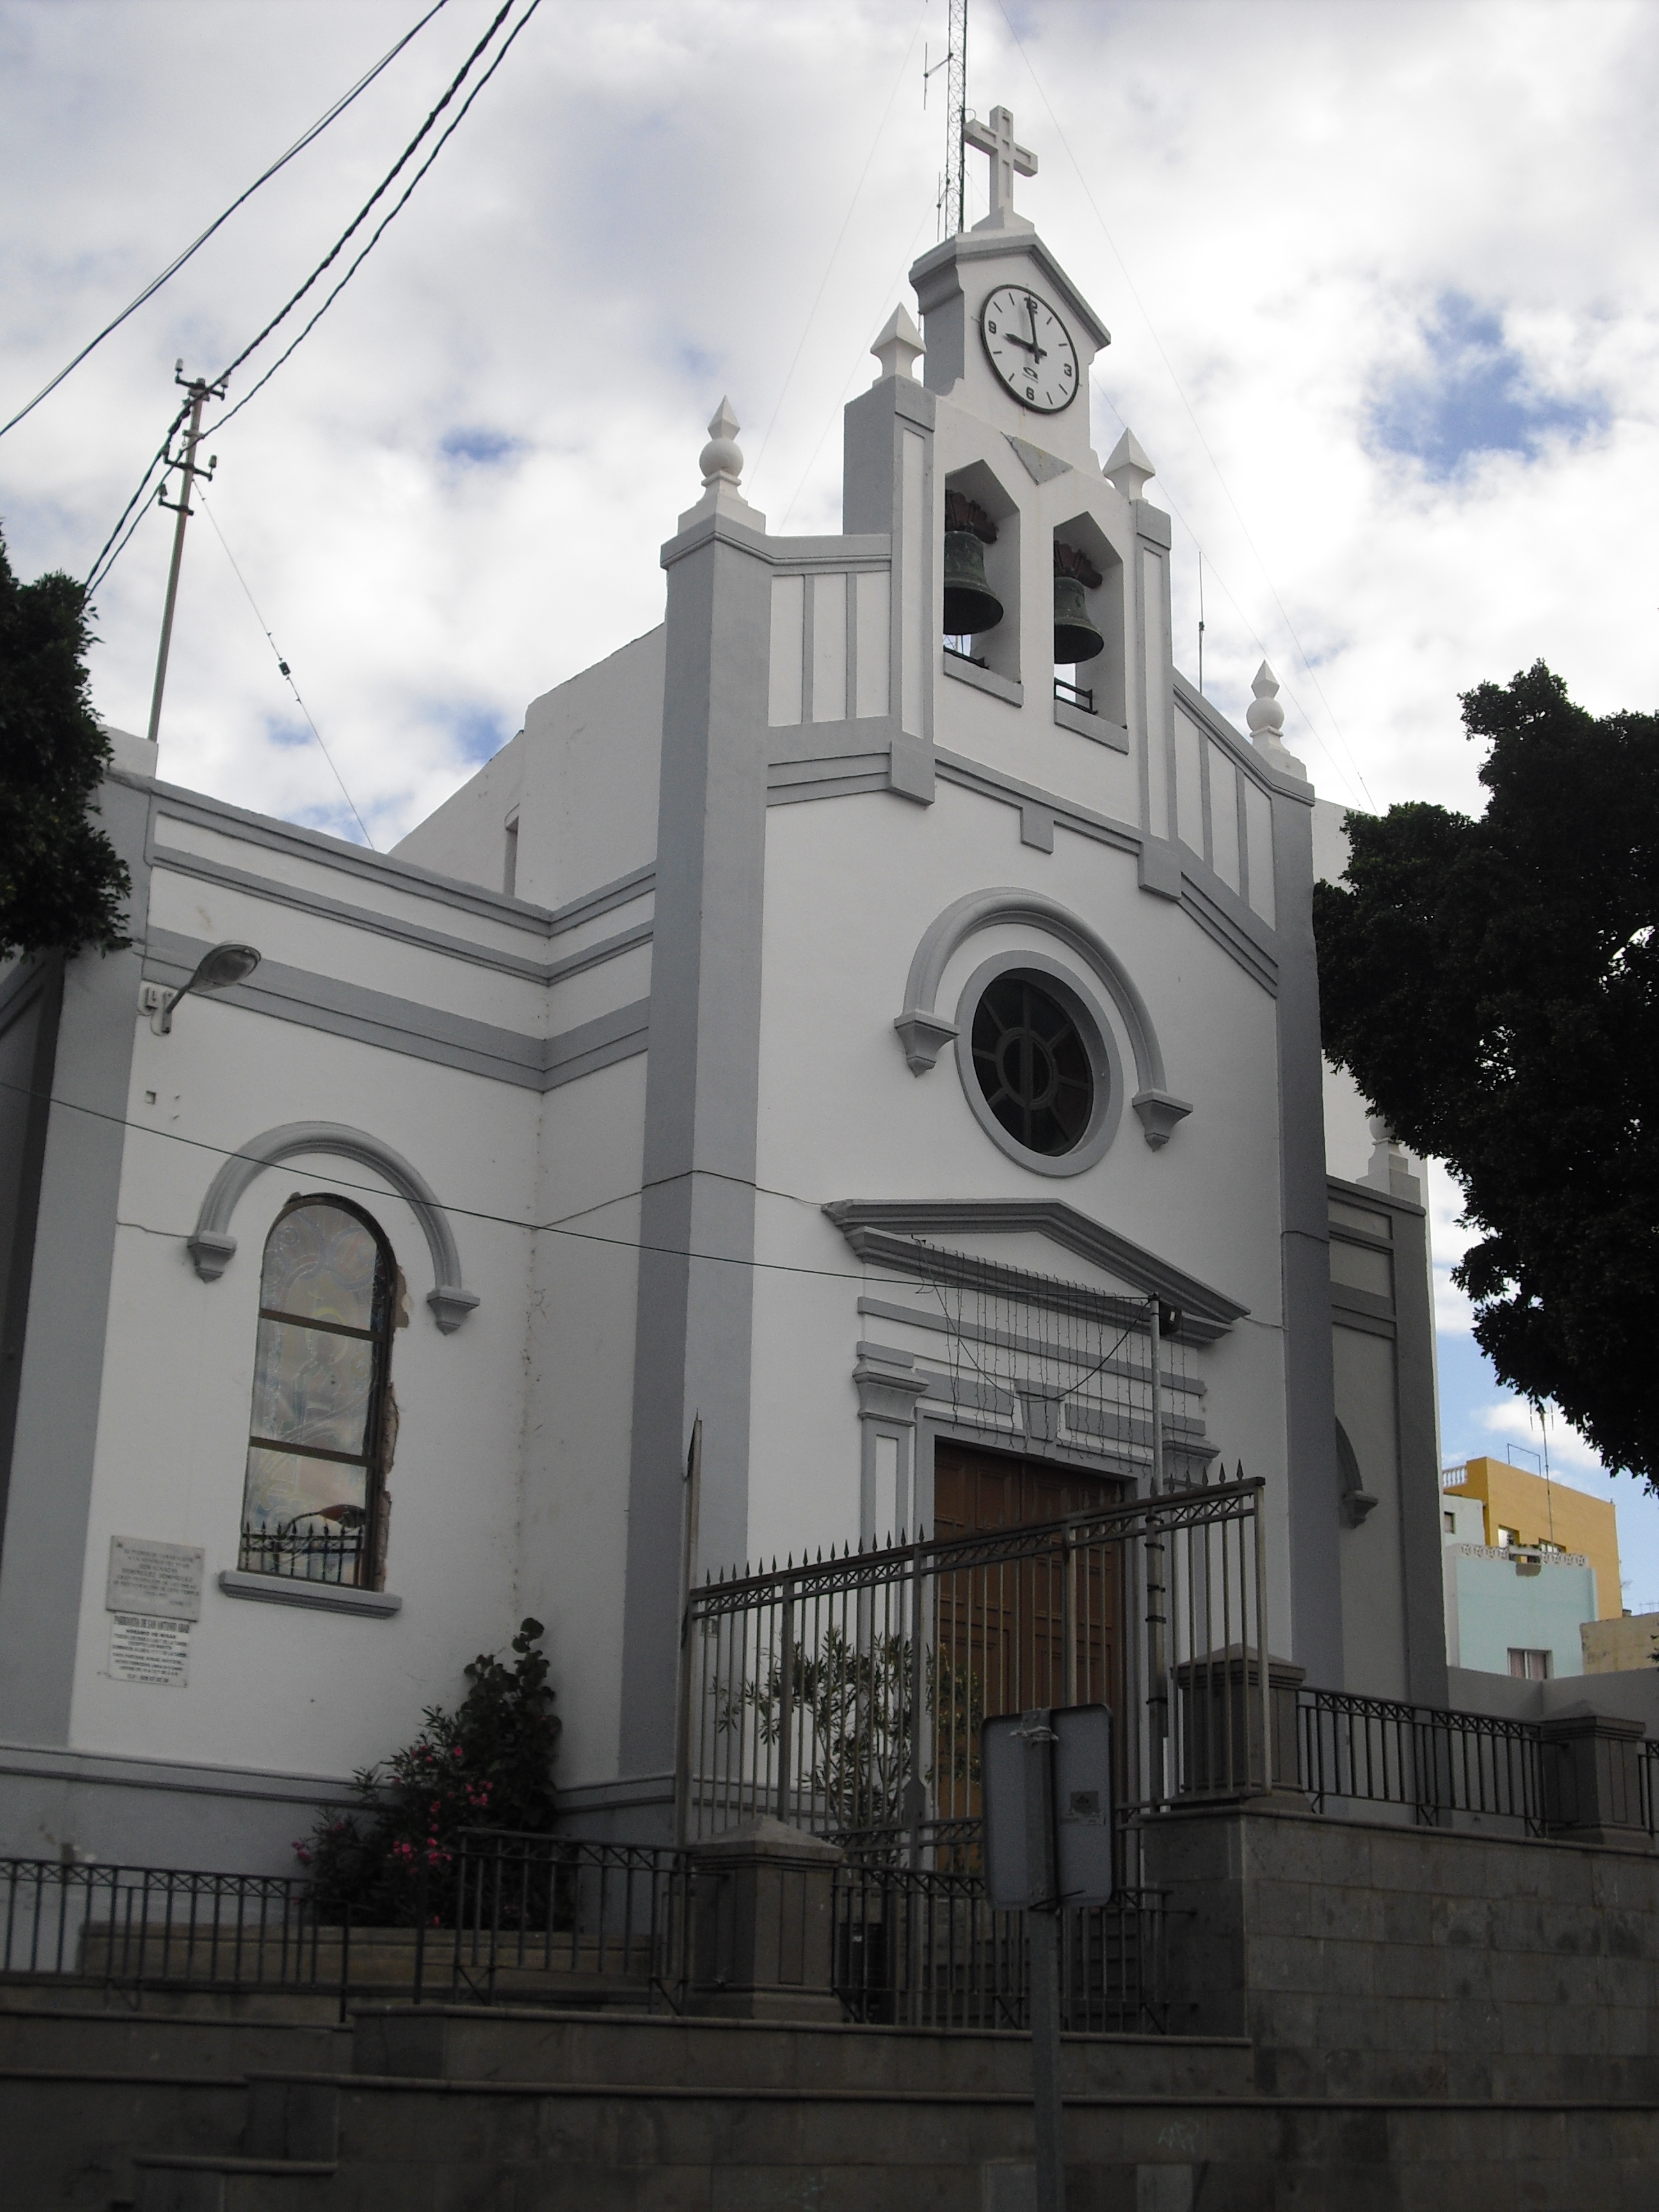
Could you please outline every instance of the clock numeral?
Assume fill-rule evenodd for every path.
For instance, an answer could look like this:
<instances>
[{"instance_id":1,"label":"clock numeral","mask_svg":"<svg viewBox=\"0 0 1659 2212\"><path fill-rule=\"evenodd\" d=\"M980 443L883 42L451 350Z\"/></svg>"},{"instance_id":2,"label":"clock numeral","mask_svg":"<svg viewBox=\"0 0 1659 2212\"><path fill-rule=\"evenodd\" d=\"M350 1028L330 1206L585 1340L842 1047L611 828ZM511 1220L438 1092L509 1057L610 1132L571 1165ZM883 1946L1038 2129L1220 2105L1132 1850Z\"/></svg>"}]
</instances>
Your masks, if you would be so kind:
<instances>
[{"instance_id":1,"label":"clock numeral","mask_svg":"<svg viewBox=\"0 0 1659 2212\"><path fill-rule=\"evenodd\" d=\"M988 321L987 328L989 334L994 336L997 334L997 325L994 321Z\"/></svg>"},{"instance_id":2,"label":"clock numeral","mask_svg":"<svg viewBox=\"0 0 1659 2212\"><path fill-rule=\"evenodd\" d=\"M1068 378L1072 376L1073 373L1072 366L1068 363L1062 365L1062 375Z\"/></svg>"}]
</instances>

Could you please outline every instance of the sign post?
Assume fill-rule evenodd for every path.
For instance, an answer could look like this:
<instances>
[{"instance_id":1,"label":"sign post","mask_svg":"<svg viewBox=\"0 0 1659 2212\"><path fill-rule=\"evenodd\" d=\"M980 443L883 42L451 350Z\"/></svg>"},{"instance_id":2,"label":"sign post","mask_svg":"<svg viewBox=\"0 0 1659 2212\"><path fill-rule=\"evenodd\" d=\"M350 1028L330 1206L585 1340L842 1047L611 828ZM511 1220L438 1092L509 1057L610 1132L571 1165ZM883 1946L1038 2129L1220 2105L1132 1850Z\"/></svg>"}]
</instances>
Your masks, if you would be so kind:
<instances>
[{"instance_id":1,"label":"sign post","mask_svg":"<svg viewBox=\"0 0 1659 2212\"><path fill-rule=\"evenodd\" d=\"M981 1773L983 1857L989 1901L994 1909L1024 1911L1027 1916L1030 1960L1030 2014L1038 2212L1065 2212L1065 2179L1060 2060L1060 1928L1066 1907L1109 1902L1112 1887L1111 1716L1103 1705L1036 1710L985 1721L981 1732Z\"/></svg>"}]
</instances>

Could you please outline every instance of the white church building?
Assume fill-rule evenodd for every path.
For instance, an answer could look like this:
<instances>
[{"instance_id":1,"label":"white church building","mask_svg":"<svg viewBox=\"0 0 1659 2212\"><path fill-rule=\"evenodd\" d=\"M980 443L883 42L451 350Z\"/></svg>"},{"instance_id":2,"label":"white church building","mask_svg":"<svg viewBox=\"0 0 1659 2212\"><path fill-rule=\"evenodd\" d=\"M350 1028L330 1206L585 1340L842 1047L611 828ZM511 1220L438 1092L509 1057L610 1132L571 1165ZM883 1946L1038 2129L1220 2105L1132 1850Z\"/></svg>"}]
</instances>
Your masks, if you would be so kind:
<instances>
[{"instance_id":1,"label":"white church building","mask_svg":"<svg viewBox=\"0 0 1659 2212\"><path fill-rule=\"evenodd\" d=\"M130 950L19 962L0 977L0 1850L282 1872L315 1806L459 1695L465 1661L540 1618L564 1726L557 1783L582 1832L658 1839L672 1820L688 1449L702 1439L694 1573L979 1516L1010 1521L1135 1493L1155 1467L1145 1423L1104 1419L1003 1372L1011 1343L1041 1334L1043 1285L1166 1308L1164 1474L1190 1482L1221 1463L1264 1478L1272 1645L1321 1686L1444 1703L1437 1442L1425 1230L1417 1182L1322 1060L1310 890L1342 865L1341 819L1285 748L1269 672L1241 734L1173 665L1170 527L1134 439L1097 460L1087 386L1108 331L1012 200L1012 118L995 110L992 214L915 264L921 331L901 308L873 347L879 374L846 410L842 534L780 537L743 498L737 422L722 405L701 456L703 486L663 544L664 622L528 705L522 732L388 856L158 781L152 748L117 734L101 820L132 872ZM1030 1319L955 1356L939 1285L975 1269ZM245 953L174 999L216 946Z\"/></svg>"}]
</instances>

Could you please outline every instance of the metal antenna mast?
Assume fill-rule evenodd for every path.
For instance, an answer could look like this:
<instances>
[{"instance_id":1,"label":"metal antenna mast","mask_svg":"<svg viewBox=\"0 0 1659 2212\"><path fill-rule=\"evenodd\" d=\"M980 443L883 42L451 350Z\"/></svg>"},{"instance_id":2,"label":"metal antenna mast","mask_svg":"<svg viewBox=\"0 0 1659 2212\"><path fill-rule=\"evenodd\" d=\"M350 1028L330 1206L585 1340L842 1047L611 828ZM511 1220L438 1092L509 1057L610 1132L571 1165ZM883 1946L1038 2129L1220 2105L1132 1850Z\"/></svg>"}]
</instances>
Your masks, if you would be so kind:
<instances>
[{"instance_id":1,"label":"metal antenna mast","mask_svg":"<svg viewBox=\"0 0 1659 2212\"><path fill-rule=\"evenodd\" d=\"M204 403L209 396L224 397L224 385L211 385L201 379L185 380L182 359L175 364L175 381L191 395L190 417L185 432L183 459L167 461L167 467L182 470L181 495L177 503L165 499L166 482L158 489L158 503L176 512L177 520L163 617L148 735L151 744L157 740L187 520L192 511L190 496L198 475L210 482L217 459L210 456L206 470L199 469L196 458Z\"/></svg>"},{"instance_id":2,"label":"metal antenna mast","mask_svg":"<svg viewBox=\"0 0 1659 2212\"><path fill-rule=\"evenodd\" d=\"M947 234L958 234L965 229L964 172L964 148L967 30L967 0L950 0L947 85L946 161L945 177L945 207Z\"/></svg>"}]
</instances>

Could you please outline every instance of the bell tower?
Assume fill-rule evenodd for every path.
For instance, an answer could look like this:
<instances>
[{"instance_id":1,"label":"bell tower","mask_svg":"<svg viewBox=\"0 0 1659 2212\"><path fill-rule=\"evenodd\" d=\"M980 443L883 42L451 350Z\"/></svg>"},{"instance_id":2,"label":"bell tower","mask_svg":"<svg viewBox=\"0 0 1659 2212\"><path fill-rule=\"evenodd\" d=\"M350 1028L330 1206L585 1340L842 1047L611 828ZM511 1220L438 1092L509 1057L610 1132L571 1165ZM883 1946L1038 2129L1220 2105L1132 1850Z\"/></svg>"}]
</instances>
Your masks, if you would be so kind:
<instances>
[{"instance_id":1,"label":"bell tower","mask_svg":"<svg viewBox=\"0 0 1659 2212\"><path fill-rule=\"evenodd\" d=\"M928 390L1072 466L1099 471L1091 442L1088 388L1090 366L1111 339L1106 328L1013 201L1014 178L1036 174L1037 158L1015 141L1012 112L997 106L987 122L970 121L963 133L968 145L989 157L990 211L974 228L946 240L917 261L909 274L922 313L927 349L924 380Z\"/></svg>"}]
</instances>

